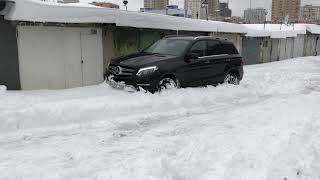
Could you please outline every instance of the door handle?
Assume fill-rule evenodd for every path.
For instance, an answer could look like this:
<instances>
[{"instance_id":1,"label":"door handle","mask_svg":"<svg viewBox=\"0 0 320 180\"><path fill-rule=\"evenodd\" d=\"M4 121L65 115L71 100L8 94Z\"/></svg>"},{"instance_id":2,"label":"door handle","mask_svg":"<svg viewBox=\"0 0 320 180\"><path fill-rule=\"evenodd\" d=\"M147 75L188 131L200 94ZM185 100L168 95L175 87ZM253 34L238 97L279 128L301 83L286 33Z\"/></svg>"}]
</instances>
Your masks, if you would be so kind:
<instances>
[{"instance_id":1,"label":"door handle","mask_svg":"<svg viewBox=\"0 0 320 180\"><path fill-rule=\"evenodd\" d=\"M211 64L211 62L209 61L204 61L205 64Z\"/></svg>"}]
</instances>

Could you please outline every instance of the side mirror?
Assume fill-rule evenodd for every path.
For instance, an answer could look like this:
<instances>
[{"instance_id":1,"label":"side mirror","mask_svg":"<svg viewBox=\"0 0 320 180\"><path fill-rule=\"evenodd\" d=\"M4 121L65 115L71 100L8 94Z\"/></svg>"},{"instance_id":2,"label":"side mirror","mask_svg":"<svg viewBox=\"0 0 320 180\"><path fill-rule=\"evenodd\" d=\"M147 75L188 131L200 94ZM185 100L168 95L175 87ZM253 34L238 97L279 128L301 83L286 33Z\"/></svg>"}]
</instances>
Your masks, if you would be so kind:
<instances>
[{"instance_id":1,"label":"side mirror","mask_svg":"<svg viewBox=\"0 0 320 180\"><path fill-rule=\"evenodd\" d=\"M185 56L185 60L188 62L190 62L190 60L197 59L199 58L197 57L199 57L197 53L189 53Z\"/></svg>"}]
</instances>

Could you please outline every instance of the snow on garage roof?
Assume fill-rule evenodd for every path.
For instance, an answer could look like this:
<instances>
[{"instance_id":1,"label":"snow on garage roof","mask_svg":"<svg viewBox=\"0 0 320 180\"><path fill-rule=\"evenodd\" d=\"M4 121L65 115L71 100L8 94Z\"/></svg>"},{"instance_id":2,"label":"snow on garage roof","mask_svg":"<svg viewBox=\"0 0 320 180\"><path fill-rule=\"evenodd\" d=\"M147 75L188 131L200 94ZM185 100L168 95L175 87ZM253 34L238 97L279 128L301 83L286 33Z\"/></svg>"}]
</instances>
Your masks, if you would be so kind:
<instances>
[{"instance_id":1,"label":"snow on garage roof","mask_svg":"<svg viewBox=\"0 0 320 180\"><path fill-rule=\"evenodd\" d=\"M116 19L115 14L115 9L102 8L87 4L80 4L80 3L75 6L74 4L50 3L46 2L29 0L10 0L15 3L11 10L4 18L8 20L18 21L41 22L48 22L71 23L115 23Z\"/></svg>"},{"instance_id":2,"label":"snow on garage roof","mask_svg":"<svg viewBox=\"0 0 320 180\"><path fill-rule=\"evenodd\" d=\"M312 24L304 24L304 26L306 26L308 32L312 33L313 34L320 34L320 25Z\"/></svg>"},{"instance_id":3,"label":"snow on garage roof","mask_svg":"<svg viewBox=\"0 0 320 180\"><path fill-rule=\"evenodd\" d=\"M278 24L266 24L264 27L264 24L244 24L244 26L246 26L248 30L248 32L246 36L253 37L265 37L278 38L297 37L297 35L302 34L306 34L307 31L306 26L299 24L292 25Z\"/></svg>"},{"instance_id":4,"label":"snow on garage roof","mask_svg":"<svg viewBox=\"0 0 320 180\"><path fill-rule=\"evenodd\" d=\"M248 34L247 32L246 36L253 37L263 37L280 38L295 37L300 34L303 35L309 32L312 34L320 34L320 25L312 24L296 24L292 25L278 24L266 24L265 29L263 24L245 24L243 25L247 27L248 31Z\"/></svg>"},{"instance_id":5,"label":"snow on garage roof","mask_svg":"<svg viewBox=\"0 0 320 180\"><path fill-rule=\"evenodd\" d=\"M99 7L87 4L76 3L70 4L53 3L43 2L39 0L6 0L15 2L15 4L9 13L5 17L5 19L15 21L42 22L71 23L112 23L121 26L144 28L176 30L193 31L214 32L237 33L247 34L247 28L242 25L223 22L199 20L193 19L170 16L158 14L147 13L127 11Z\"/></svg>"}]
</instances>

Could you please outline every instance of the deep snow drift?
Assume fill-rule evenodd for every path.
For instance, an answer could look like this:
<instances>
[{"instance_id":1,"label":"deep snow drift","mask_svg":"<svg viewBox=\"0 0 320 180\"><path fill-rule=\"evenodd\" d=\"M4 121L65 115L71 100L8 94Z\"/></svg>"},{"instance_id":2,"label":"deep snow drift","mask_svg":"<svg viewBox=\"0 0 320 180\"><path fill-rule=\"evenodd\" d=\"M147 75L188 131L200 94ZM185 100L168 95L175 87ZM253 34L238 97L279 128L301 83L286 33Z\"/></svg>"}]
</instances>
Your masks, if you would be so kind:
<instances>
[{"instance_id":1,"label":"deep snow drift","mask_svg":"<svg viewBox=\"0 0 320 180\"><path fill-rule=\"evenodd\" d=\"M217 87L181 89L168 91L153 95L140 92L130 93L112 89L104 84L97 86L67 90L17 92L3 91L0 96L0 180L7 180L71 179L118 180L128 179L145 180L264 180L316 180L320 178L320 57L308 57L267 64L249 66L245 67L245 76L240 86L225 85Z\"/></svg>"}]
</instances>

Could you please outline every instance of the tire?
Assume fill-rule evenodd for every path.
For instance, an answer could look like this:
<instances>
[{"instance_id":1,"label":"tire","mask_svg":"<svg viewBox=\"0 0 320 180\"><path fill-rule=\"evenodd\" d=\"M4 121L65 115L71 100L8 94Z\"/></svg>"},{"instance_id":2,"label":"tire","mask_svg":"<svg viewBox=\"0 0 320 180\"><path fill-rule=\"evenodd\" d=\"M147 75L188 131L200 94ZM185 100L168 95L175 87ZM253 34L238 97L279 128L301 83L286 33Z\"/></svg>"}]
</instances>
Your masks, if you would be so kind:
<instances>
[{"instance_id":1,"label":"tire","mask_svg":"<svg viewBox=\"0 0 320 180\"><path fill-rule=\"evenodd\" d=\"M238 76L234 73L229 73L225 76L224 83L236 85L239 85L240 81Z\"/></svg>"},{"instance_id":2,"label":"tire","mask_svg":"<svg viewBox=\"0 0 320 180\"><path fill-rule=\"evenodd\" d=\"M180 88L180 84L178 80L175 80L171 78L164 78L159 81L157 90L159 91L171 89L176 89Z\"/></svg>"}]
</instances>

